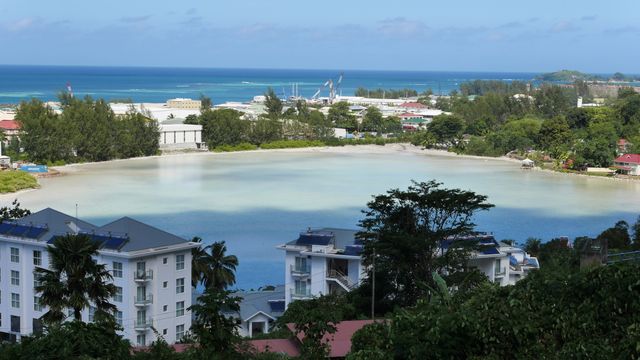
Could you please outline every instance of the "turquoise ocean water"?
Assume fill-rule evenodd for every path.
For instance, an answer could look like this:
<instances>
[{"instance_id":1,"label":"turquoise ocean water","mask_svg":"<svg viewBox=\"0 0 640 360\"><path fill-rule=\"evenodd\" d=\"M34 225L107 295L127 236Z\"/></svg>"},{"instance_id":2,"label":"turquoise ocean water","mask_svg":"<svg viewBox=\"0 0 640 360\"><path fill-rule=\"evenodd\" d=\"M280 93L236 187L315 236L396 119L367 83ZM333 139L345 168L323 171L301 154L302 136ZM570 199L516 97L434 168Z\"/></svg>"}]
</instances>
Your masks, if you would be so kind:
<instances>
[{"instance_id":1,"label":"turquoise ocean water","mask_svg":"<svg viewBox=\"0 0 640 360\"><path fill-rule=\"evenodd\" d=\"M135 102L163 102L170 98L181 97L197 98L202 94L211 97L216 104L228 101L250 101L253 96L262 94L271 86L279 96L291 96L291 84L297 82L300 96L311 97L325 81L332 78L335 82L341 73L345 73L341 89L343 95L352 95L357 87L395 89L411 88L421 92L430 88L437 94L446 94L459 87L462 82L480 79L529 81L536 76L532 73L447 72L306 70L157 68L54 66L21 66L1 65L0 70L0 104L12 104L35 97L44 100L54 100L58 92L65 90L67 83L71 85L76 96L90 95L95 98L116 99L130 98Z\"/></svg>"}]
</instances>

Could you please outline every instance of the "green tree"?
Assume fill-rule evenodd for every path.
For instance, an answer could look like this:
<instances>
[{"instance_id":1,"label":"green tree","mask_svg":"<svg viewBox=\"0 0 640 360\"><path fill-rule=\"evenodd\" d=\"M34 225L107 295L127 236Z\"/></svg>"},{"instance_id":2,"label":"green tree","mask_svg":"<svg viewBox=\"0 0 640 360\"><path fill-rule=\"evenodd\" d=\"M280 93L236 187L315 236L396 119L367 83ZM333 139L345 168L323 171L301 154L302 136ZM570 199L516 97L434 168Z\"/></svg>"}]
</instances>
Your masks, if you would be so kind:
<instances>
[{"instance_id":1,"label":"green tree","mask_svg":"<svg viewBox=\"0 0 640 360\"><path fill-rule=\"evenodd\" d=\"M213 288L219 290L223 290L235 283L235 272L238 265L238 260L236 256L226 254L226 246L224 241L220 242L215 242L211 245L201 246L192 250L192 286L196 287L198 283L202 284L206 288ZM191 241L201 243L201 238L196 237Z\"/></svg>"},{"instance_id":2,"label":"green tree","mask_svg":"<svg viewBox=\"0 0 640 360\"><path fill-rule=\"evenodd\" d=\"M539 255L540 251L541 244L541 240L536 238L528 238L525 243L524 250L531 255L535 257Z\"/></svg>"},{"instance_id":3,"label":"green tree","mask_svg":"<svg viewBox=\"0 0 640 360\"><path fill-rule=\"evenodd\" d=\"M336 127L340 128L344 128L350 131L354 131L358 129L358 124L355 118L351 113L347 102L341 101L333 104L330 108L328 114L328 120L332 122Z\"/></svg>"},{"instance_id":4,"label":"green tree","mask_svg":"<svg viewBox=\"0 0 640 360\"><path fill-rule=\"evenodd\" d=\"M201 103L201 112L203 112L212 108L213 104L212 100L210 97L206 96L203 94L201 94L199 99Z\"/></svg>"},{"instance_id":5,"label":"green tree","mask_svg":"<svg viewBox=\"0 0 640 360\"><path fill-rule=\"evenodd\" d=\"M69 129L60 117L48 106L41 101L33 98L30 102L21 102L17 110L15 118L21 126L20 136L24 149L30 160L45 163L70 159L72 155L71 146L68 133Z\"/></svg>"},{"instance_id":6,"label":"green tree","mask_svg":"<svg viewBox=\"0 0 640 360\"><path fill-rule=\"evenodd\" d=\"M312 110L309 114L308 123L312 129L313 138L317 139L321 139L332 138L334 135L334 127L331 121L321 112L317 110Z\"/></svg>"},{"instance_id":7,"label":"green tree","mask_svg":"<svg viewBox=\"0 0 640 360\"><path fill-rule=\"evenodd\" d=\"M0 222L10 220L16 220L22 218L31 214L31 210L21 208L19 203L17 199L14 199L12 203L11 202L11 207L7 206L0 207Z\"/></svg>"},{"instance_id":8,"label":"green tree","mask_svg":"<svg viewBox=\"0 0 640 360\"><path fill-rule=\"evenodd\" d=\"M449 145L455 145L462 134L464 129L464 121L460 117L453 115L440 115L435 117L431 123L427 126L427 130L432 134L433 134L434 144L424 144L430 146L441 144L446 146Z\"/></svg>"},{"instance_id":9,"label":"green tree","mask_svg":"<svg viewBox=\"0 0 640 360\"><path fill-rule=\"evenodd\" d=\"M534 93L535 103L539 111L544 117L551 118L561 115L576 105L577 97L574 92L571 97L566 90L558 86L552 85L554 86L544 85L539 90ZM569 88L568 91L572 91Z\"/></svg>"},{"instance_id":10,"label":"green tree","mask_svg":"<svg viewBox=\"0 0 640 360\"><path fill-rule=\"evenodd\" d=\"M324 359L328 356L330 349L326 338L337 331L336 324L343 320L343 310L345 305L342 299L336 296L321 296L310 300L291 302L284 314L277 320L281 327L285 327L289 323L294 324L294 331L298 337L302 337L301 352L302 359Z\"/></svg>"},{"instance_id":11,"label":"green tree","mask_svg":"<svg viewBox=\"0 0 640 360\"><path fill-rule=\"evenodd\" d=\"M226 316L224 312L236 312L240 310L239 304L242 298L233 296L231 291L219 290L214 287L210 287L205 289L204 293L199 297L196 303L188 309L194 313L194 321L191 330L197 341L200 347L201 357L205 358L207 357L202 355L214 356L224 358L225 355L235 355L236 346L239 342L240 338L237 332L237 328L238 322L235 318Z\"/></svg>"},{"instance_id":12,"label":"green tree","mask_svg":"<svg viewBox=\"0 0 640 360\"><path fill-rule=\"evenodd\" d=\"M627 222L621 220L616 223L614 227L606 229L599 236L598 234L597 240L606 241L609 249L613 249L624 250L629 248L631 244L631 238L629 234L629 226Z\"/></svg>"},{"instance_id":13,"label":"green tree","mask_svg":"<svg viewBox=\"0 0 640 360\"><path fill-rule=\"evenodd\" d=\"M203 125L203 137L210 149L223 145L236 145L247 140L247 135L249 131L249 123L245 120L241 119L242 113L231 109L220 109L216 110L203 112L200 118Z\"/></svg>"},{"instance_id":14,"label":"green tree","mask_svg":"<svg viewBox=\"0 0 640 360\"><path fill-rule=\"evenodd\" d=\"M494 206L486 202L487 197L469 191L441 188L442 184L435 181L419 182L415 182L405 190L393 189L382 195L375 196L373 200L367 204L368 209L364 211L365 217L359 224L364 229L357 236L365 242L363 261L366 266L375 265L378 288L385 288L386 294L382 294L382 302L392 299L395 306L410 306L415 304L417 300L427 294L429 286L436 287L432 279L433 272L443 275L450 286L460 286L465 280L461 273L467 271L467 262L474 244L470 241L456 241L458 237L468 235L475 227L471 219L476 212L489 209ZM368 279L372 278L370 267Z\"/></svg>"},{"instance_id":15,"label":"green tree","mask_svg":"<svg viewBox=\"0 0 640 360\"><path fill-rule=\"evenodd\" d=\"M543 121L540 127L538 138L538 143L541 149L549 152L552 157L557 158L563 153L569 150L572 142L572 134L566 120L562 117L547 119Z\"/></svg>"},{"instance_id":16,"label":"green tree","mask_svg":"<svg viewBox=\"0 0 640 360\"><path fill-rule=\"evenodd\" d=\"M73 98L65 108L61 116L62 122L68 126L72 135L70 139L76 154L78 158L90 161L103 161L115 158L117 154L116 143L117 145L117 132L116 117L108 103L101 99L95 101L89 95L82 100Z\"/></svg>"},{"instance_id":17,"label":"green tree","mask_svg":"<svg viewBox=\"0 0 640 360\"><path fill-rule=\"evenodd\" d=\"M191 115L187 115L184 121L184 124L196 125L200 125L200 121L199 116L194 114L189 114Z\"/></svg>"},{"instance_id":18,"label":"green tree","mask_svg":"<svg viewBox=\"0 0 640 360\"><path fill-rule=\"evenodd\" d=\"M94 262L93 257L98 255L99 244L86 235L68 235L55 238L52 244L47 246L49 254L49 269L37 267L35 273L40 280L40 285L36 286L35 290L40 296L40 303L49 309L42 318L46 324L54 324L62 322L66 318L65 309L73 309L73 316L76 321L81 321L81 312L92 304L96 309L95 315L97 320L115 324L114 313L117 307L109 302L116 292L116 288L112 281L113 277L107 270L105 265Z\"/></svg>"},{"instance_id":19,"label":"green tree","mask_svg":"<svg viewBox=\"0 0 640 360\"><path fill-rule=\"evenodd\" d=\"M282 116L283 108L283 104L272 88L268 88L267 92L264 94L265 98L265 104L264 102L266 108L267 116L273 120L277 120Z\"/></svg>"},{"instance_id":20,"label":"green tree","mask_svg":"<svg viewBox=\"0 0 640 360\"><path fill-rule=\"evenodd\" d=\"M255 121L251 123L251 129L249 135L249 141L254 144L259 146L261 144L282 139L283 135L283 128L282 123L278 120L273 120L269 118L263 118Z\"/></svg>"},{"instance_id":21,"label":"green tree","mask_svg":"<svg viewBox=\"0 0 640 360\"><path fill-rule=\"evenodd\" d=\"M363 118L362 125L362 129L366 131L376 132L380 133L384 131L383 115L377 107L373 106L369 106L366 110Z\"/></svg>"}]
</instances>

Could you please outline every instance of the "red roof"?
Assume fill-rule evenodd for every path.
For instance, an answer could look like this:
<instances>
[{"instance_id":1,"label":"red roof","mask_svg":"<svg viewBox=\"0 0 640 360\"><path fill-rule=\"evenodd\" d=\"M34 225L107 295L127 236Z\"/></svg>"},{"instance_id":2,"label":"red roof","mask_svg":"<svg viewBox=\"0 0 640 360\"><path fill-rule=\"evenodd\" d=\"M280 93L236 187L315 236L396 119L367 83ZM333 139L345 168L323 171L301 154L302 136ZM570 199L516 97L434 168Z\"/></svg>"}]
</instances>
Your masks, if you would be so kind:
<instances>
[{"instance_id":1,"label":"red roof","mask_svg":"<svg viewBox=\"0 0 640 360\"><path fill-rule=\"evenodd\" d=\"M623 146L629 144L629 142L625 139L620 139L619 138L618 145Z\"/></svg>"},{"instance_id":2,"label":"red roof","mask_svg":"<svg viewBox=\"0 0 640 360\"><path fill-rule=\"evenodd\" d=\"M300 356L300 351L295 341L291 339L266 339L262 340L251 340L247 342L257 351L261 353L266 352L285 354L289 356L294 357Z\"/></svg>"},{"instance_id":3,"label":"red roof","mask_svg":"<svg viewBox=\"0 0 640 360\"><path fill-rule=\"evenodd\" d=\"M398 115L398 117L405 118L415 118L422 117L421 115L407 112Z\"/></svg>"},{"instance_id":4,"label":"red roof","mask_svg":"<svg viewBox=\"0 0 640 360\"><path fill-rule=\"evenodd\" d=\"M0 120L0 129L7 130L18 130L21 128L20 127L19 123L15 120Z\"/></svg>"},{"instance_id":5,"label":"red roof","mask_svg":"<svg viewBox=\"0 0 640 360\"><path fill-rule=\"evenodd\" d=\"M327 342L330 347L330 352L329 357L334 358L343 358L351 351L351 340L354 333L366 325L373 323L373 320L354 320L352 321L343 321L336 324L336 332L333 334L325 334L323 338L323 342ZM293 332L295 331L294 324L287 324L287 327ZM300 332L297 336L300 341L304 338L304 334Z\"/></svg>"},{"instance_id":6,"label":"red roof","mask_svg":"<svg viewBox=\"0 0 640 360\"><path fill-rule=\"evenodd\" d=\"M613 161L616 163L627 163L640 164L640 154L625 154L620 156Z\"/></svg>"},{"instance_id":7,"label":"red roof","mask_svg":"<svg viewBox=\"0 0 640 360\"><path fill-rule=\"evenodd\" d=\"M404 103L400 105L400 107L418 109L423 109L428 108L427 106L421 103L415 102L407 102L409 103Z\"/></svg>"}]
</instances>

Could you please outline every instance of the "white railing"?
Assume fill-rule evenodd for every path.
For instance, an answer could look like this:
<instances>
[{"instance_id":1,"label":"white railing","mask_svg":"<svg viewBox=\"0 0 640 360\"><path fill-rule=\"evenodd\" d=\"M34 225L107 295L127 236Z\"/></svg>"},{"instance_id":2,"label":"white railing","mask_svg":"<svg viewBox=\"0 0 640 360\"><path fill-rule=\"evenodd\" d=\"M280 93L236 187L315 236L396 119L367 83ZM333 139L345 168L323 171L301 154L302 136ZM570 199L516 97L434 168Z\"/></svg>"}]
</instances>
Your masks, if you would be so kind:
<instances>
[{"instance_id":1,"label":"white railing","mask_svg":"<svg viewBox=\"0 0 640 360\"><path fill-rule=\"evenodd\" d=\"M304 298L311 297L311 293L310 288L300 289L291 288L291 294L292 298Z\"/></svg>"},{"instance_id":2,"label":"white railing","mask_svg":"<svg viewBox=\"0 0 640 360\"><path fill-rule=\"evenodd\" d=\"M141 271L137 270L134 274L134 280L137 281L147 281L153 279L153 271L151 270Z\"/></svg>"},{"instance_id":3,"label":"white railing","mask_svg":"<svg viewBox=\"0 0 640 360\"><path fill-rule=\"evenodd\" d=\"M309 275L311 271L311 269L309 265L303 267L294 265L290 265L291 273L295 275Z\"/></svg>"},{"instance_id":4,"label":"white railing","mask_svg":"<svg viewBox=\"0 0 640 360\"><path fill-rule=\"evenodd\" d=\"M143 296L137 296L139 295L134 296L134 305L139 306L145 306L153 303L153 296L152 294L148 294Z\"/></svg>"},{"instance_id":5,"label":"white railing","mask_svg":"<svg viewBox=\"0 0 640 360\"><path fill-rule=\"evenodd\" d=\"M349 277L337 270L333 269L329 269L327 274L327 278L333 279L339 283L344 287L349 290L351 290L356 287L357 283L356 285Z\"/></svg>"},{"instance_id":6,"label":"white railing","mask_svg":"<svg viewBox=\"0 0 640 360\"><path fill-rule=\"evenodd\" d=\"M134 329L137 331L145 331L151 328L152 324L152 322L151 318L147 318L149 319L136 319L134 325Z\"/></svg>"}]
</instances>

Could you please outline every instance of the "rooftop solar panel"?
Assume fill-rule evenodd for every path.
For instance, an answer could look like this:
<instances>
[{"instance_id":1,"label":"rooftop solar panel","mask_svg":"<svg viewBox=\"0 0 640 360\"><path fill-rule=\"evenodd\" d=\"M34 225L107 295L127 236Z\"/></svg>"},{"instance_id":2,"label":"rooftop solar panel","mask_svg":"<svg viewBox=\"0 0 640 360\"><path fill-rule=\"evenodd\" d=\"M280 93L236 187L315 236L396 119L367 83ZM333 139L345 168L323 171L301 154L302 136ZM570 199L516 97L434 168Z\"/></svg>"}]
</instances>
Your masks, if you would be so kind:
<instances>
[{"instance_id":1,"label":"rooftop solar panel","mask_svg":"<svg viewBox=\"0 0 640 360\"><path fill-rule=\"evenodd\" d=\"M329 245L333 239L333 235L328 233L302 233L295 243L298 245Z\"/></svg>"},{"instance_id":2,"label":"rooftop solar panel","mask_svg":"<svg viewBox=\"0 0 640 360\"><path fill-rule=\"evenodd\" d=\"M8 235L19 237L23 237L23 236L30 228L31 227L20 225L16 225L5 234Z\"/></svg>"},{"instance_id":3,"label":"rooftop solar panel","mask_svg":"<svg viewBox=\"0 0 640 360\"><path fill-rule=\"evenodd\" d=\"M483 253L481 254L490 255L495 254L499 254L499 252L497 248L493 247L492 248L488 248L481 251Z\"/></svg>"},{"instance_id":4,"label":"rooftop solar panel","mask_svg":"<svg viewBox=\"0 0 640 360\"><path fill-rule=\"evenodd\" d=\"M4 223L0 223L0 233L2 234L6 234L7 232L13 228L14 224L10 223L6 223L2 222Z\"/></svg>"},{"instance_id":5,"label":"rooftop solar panel","mask_svg":"<svg viewBox=\"0 0 640 360\"><path fill-rule=\"evenodd\" d=\"M37 239L43 234L48 231L46 230L48 229L36 227L31 227L23 236L27 238L36 239Z\"/></svg>"},{"instance_id":6,"label":"rooftop solar panel","mask_svg":"<svg viewBox=\"0 0 640 360\"><path fill-rule=\"evenodd\" d=\"M127 238L110 238L102 244L103 248L108 249L119 249L127 242Z\"/></svg>"},{"instance_id":7,"label":"rooftop solar panel","mask_svg":"<svg viewBox=\"0 0 640 360\"><path fill-rule=\"evenodd\" d=\"M284 312L285 308L285 301L283 300L279 301L269 301L270 308L272 312Z\"/></svg>"},{"instance_id":8,"label":"rooftop solar panel","mask_svg":"<svg viewBox=\"0 0 640 360\"><path fill-rule=\"evenodd\" d=\"M360 245L347 245L345 248L344 255L349 255L358 256L362 253L363 249L364 248Z\"/></svg>"}]
</instances>

